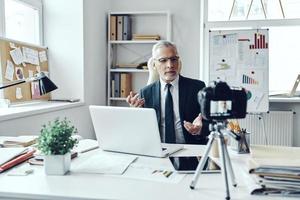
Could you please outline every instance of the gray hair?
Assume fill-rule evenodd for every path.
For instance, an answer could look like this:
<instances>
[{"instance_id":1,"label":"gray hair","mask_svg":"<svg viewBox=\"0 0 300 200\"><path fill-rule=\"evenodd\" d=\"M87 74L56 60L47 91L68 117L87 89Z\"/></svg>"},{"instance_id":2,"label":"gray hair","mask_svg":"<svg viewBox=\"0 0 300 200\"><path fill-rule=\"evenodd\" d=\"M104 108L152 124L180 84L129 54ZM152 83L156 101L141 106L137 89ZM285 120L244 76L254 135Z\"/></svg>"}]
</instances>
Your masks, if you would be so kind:
<instances>
[{"instance_id":1,"label":"gray hair","mask_svg":"<svg viewBox=\"0 0 300 200\"><path fill-rule=\"evenodd\" d=\"M152 57L154 57L156 51L161 48L165 47L168 48L172 48L175 52L177 56L178 54L178 53L176 45L172 42L164 40L160 41L153 46L152 51Z\"/></svg>"}]
</instances>

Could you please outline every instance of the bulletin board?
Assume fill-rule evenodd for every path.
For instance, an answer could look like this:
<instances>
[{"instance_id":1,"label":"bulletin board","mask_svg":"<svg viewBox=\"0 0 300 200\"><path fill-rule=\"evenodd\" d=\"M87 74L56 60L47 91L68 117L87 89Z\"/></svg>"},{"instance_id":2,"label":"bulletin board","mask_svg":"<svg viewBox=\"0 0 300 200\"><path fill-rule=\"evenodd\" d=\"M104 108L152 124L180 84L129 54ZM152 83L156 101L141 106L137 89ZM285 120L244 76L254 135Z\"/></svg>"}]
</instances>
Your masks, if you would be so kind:
<instances>
[{"instance_id":1,"label":"bulletin board","mask_svg":"<svg viewBox=\"0 0 300 200\"><path fill-rule=\"evenodd\" d=\"M6 39L0 37L0 68L1 72L0 83L9 83L17 80L21 80L33 76L37 73L41 71L48 75L49 75L48 63L47 54L47 48ZM20 102L33 100L40 99L46 100L50 99L50 94L40 96L38 82L33 82L31 83L25 83L14 86L0 90L1 95L0 96L1 98L8 99L12 102Z\"/></svg>"},{"instance_id":2,"label":"bulletin board","mask_svg":"<svg viewBox=\"0 0 300 200\"><path fill-rule=\"evenodd\" d=\"M247 112L267 112L269 108L268 90L269 86L269 40L268 29L255 29L251 30L238 30L210 31L209 38L209 77L210 81L218 80L226 81L231 87L244 87L247 91Z\"/></svg>"}]
</instances>

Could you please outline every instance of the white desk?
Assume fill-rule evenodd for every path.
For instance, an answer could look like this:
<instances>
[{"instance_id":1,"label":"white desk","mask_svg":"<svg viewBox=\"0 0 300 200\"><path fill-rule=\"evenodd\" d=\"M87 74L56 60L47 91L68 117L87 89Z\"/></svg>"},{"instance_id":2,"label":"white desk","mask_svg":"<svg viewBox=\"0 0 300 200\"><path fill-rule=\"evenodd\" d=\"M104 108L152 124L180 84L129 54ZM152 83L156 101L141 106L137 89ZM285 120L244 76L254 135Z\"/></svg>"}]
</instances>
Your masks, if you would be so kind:
<instances>
[{"instance_id":1,"label":"white desk","mask_svg":"<svg viewBox=\"0 0 300 200\"><path fill-rule=\"evenodd\" d=\"M191 190L189 187L193 175L187 175L180 183L176 184L164 183L125 178L113 176L97 174L85 174L73 173L63 176L46 176L43 171L43 167L38 166L34 166L34 173L25 177L17 176L7 176L6 173L0 174L0 199L70 199L74 200L83 199L132 199L145 200L150 199L152 200L157 199L174 200L178 199L185 200L193 199L202 200L211 200L224 199L225 195L224 186L224 180L221 174L207 174L201 175L195 190ZM246 169L245 162L249 155L239 155L233 154L232 157L233 168L238 182L238 188L230 187L231 194L231 198L240 200L255 199L271 199L266 197L254 196L249 194L245 184L249 178ZM158 158L143 157L139 157L136 162L147 164L153 166L163 166L172 169L171 164L167 158L162 159ZM177 153L177 155L199 155L205 146L187 145L184 150ZM72 162L78 162L91 154L96 153L95 151L82 154ZM272 199L282 199L273 197Z\"/></svg>"}]
</instances>

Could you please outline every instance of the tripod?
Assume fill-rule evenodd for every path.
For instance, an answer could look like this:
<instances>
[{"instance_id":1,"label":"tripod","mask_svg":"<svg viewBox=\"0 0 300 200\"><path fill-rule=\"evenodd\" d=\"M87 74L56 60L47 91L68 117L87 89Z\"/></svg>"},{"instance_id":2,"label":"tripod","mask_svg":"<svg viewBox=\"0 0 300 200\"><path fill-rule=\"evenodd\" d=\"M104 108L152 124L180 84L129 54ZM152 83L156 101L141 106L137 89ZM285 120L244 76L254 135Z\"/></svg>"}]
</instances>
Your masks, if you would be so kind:
<instances>
[{"instance_id":1,"label":"tripod","mask_svg":"<svg viewBox=\"0 0 300 200\"><path fill-rule=\"evenodd\" d=\"M237 185L232 167L231 161L228 152L223 133L228 133L228 134L238 140L237 136L230 132L225 130L224 122L220 122L216 121L211 124L210 125L210 130L211 132L209 136L209 140L206 147L204 154L204 155L201 159L199 165L198 165L194 176L190 185L190 189L194 189L206 162L214 140L217 138L219 139L218 142L219 152L222 154L220 155L221 161L221 171L225 181L226 191L226 195L225 199L228 200L230 199L230 196L228 182L228 177L227 170L229 170L230 178L231 176L231 181L233 186L236 187Z\"/></svg>"}]
</instances>

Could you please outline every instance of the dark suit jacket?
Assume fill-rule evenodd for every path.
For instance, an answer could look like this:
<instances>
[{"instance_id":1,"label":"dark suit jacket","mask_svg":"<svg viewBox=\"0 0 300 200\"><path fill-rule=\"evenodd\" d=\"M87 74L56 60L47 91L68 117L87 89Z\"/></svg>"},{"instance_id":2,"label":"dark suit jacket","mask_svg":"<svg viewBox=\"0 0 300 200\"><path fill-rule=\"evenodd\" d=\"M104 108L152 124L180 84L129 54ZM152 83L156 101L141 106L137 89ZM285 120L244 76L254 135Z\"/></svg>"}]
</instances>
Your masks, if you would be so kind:
<instances>
[{"instance_id":1,"label":"dark suit jacket","mask_svg":"<svg viewBox=\"0 0 300 200\"><path fill-rule=\"evenodd\" d=\"M179 112L185 140L187 144L207 144L207 136L209 132L208 129L208 122L204 121L202 129L201 134L196 136L192 135L184 128L183 123L184 120L191 122L197 117L200 112L200 106L197 99L197 95L200 90L205 87L205 83L199 80L192 79L181 76L179 76ZM147 86L140 91L140 97L145 99L144 107L149 108L154 108L156 111L158 122L160 128L161 113L160 92L160 81L157 81Z\"/></svg>"}]
</instances>

